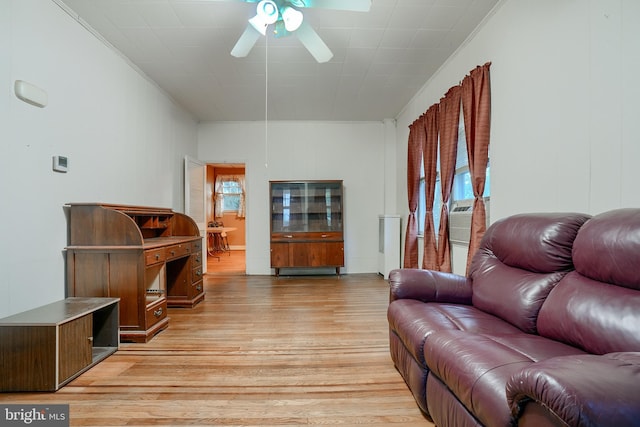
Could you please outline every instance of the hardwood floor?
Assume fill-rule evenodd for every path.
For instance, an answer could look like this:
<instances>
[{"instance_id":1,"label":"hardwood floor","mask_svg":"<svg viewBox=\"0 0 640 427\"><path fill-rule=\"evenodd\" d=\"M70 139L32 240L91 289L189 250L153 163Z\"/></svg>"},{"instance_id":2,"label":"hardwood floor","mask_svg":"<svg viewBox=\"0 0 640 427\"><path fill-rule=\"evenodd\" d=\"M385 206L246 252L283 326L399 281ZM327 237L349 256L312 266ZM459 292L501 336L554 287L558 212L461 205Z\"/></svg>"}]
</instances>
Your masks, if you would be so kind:
<instances>
[{"instance_id":1,"label":"hardwood floor","mask_svg":"<svg viewBox=\"0 0 640 427\"><path fill-rule=\"evenodd\" d=\"M169 309L170 327L145 344L122 344L119 351L55 393L0 393L1 403L70 403L70 421L72 426L172 426L189 425L212 426L298 426L309 425L434 426L421 413L389 356L386 310L388 299L388 285L379 275L361 275L286 277L231 275L207 275L205 279L206 299L193 309Z\"/></svg>"},{"instance_id":2,"label":"hardwood floor","mask_svg":"<svg viewBox=\"0 0 640 427\"><path fill-rule=\"evenodd\" d=\"M207 274L214 275L218 275L237 274L242 275L246 273L246 255L244 250L232 250L228 252L218 254L215 256L207 255Z\"/></svg>"}]
</instances>

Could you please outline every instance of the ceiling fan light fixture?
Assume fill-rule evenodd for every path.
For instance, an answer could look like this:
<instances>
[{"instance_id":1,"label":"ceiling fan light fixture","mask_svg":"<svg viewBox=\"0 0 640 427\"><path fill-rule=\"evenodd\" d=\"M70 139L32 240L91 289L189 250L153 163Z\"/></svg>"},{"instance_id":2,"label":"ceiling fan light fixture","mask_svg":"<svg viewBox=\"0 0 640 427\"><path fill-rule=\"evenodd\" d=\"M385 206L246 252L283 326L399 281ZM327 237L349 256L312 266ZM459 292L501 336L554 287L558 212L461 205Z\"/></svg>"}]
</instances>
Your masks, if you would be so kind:
<instances>
[{"instance_id":1,"label":"ceiling fan light fixture","mask_svg":"<svg viewBox=\"0 0 640 427\"><path fill-rule=\"evenodd\" d=\"M277 21L279 15L278 8L277 4L272 0L263 0L258 3L257 8L257 14L263 17L266 23L272 24Z\"/></svg>"},{"instance_id":2,"label":"ceiling fan light fixture","mask_svg":"<svg viewBox=\"0 0 640 427\"><path fill-rule=\"evenodd\" d=\"M262 0L257 4L256 11L256 16L250 19L249 18L249 23L258 31L263 35L266 35L266 30L269 25L274 24L278 20L279 16L278 8L276 3L272 0Z\"/></svg>"},{"instance_id":3,"label":"ceiling fan light fixture","mask_svg":"<svg viewBox=\"0 0 640 427\"><path fill-rule=\"evenodd\" d=\"M288 6L284 6L281 11L282 19L284 22L285 27L288 32L293 32L299 28L303 21L303 13Z\"/></svg>"}]
</instances>

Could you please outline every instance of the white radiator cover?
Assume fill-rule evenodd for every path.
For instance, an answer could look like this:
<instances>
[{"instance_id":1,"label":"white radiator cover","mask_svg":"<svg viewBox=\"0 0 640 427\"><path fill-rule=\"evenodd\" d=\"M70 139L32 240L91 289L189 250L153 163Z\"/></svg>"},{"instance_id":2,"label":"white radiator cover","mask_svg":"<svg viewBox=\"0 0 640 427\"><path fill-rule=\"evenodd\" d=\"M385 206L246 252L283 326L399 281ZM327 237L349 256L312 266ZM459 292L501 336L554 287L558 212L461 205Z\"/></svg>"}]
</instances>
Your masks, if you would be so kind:
<instances>
[{"instance_id":1,"label":"white radiator cover","mask_svg":"<svg viewBox=\"0 0 640 427\"><path fill-rule=\"evenodd\" d=\"M389 272L394 269L400 268L401 224L401 219L400 215L379 215L379 242L378 265L378 272L386 279L388 279Z\"/></svg>"}]
</instances>

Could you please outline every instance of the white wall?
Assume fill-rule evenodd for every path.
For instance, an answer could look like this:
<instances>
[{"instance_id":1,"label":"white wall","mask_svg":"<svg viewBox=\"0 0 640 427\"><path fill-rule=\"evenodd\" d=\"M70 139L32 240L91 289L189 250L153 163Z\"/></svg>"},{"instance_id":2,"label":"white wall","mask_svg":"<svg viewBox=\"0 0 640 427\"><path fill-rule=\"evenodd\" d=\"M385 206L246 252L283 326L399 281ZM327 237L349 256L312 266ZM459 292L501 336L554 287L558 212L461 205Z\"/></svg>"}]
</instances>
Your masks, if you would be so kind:
<instances>
[{"instance_id":1,"label":"white wall","mask_svg":"<svg viewBox=\"0 0 640 427\"><path fill-rule=\"evenodd\" d=\"M345 273L377 272L378 215L384 212L385 140L385 124L381 122L344 123L338 122L284 122L269 122L266 142L264 122L236 122L199 124L198 158L210 163L241 162L246 164L247 207L246 232L247 239L246 262L247 274L270 274L269 226L270 210L268 191L270 180L342 179L344 183L345 239Z\"/></svg>"},{"instance_id":2,"label":"white wall","mask_svg":"<svg viewBox=\"0 0 640 427\"><path fill-rule=\"evenodd\" d=\"M194 120L119 56L92 35L50 0L1 0L0 5L0 151L0 192L1 208L0 233L4 241L0 251L0 317L42 305L65 297L64 247L67 243L67 224L63 205L68 202L96 201L170 207L183 210L183 158L185 154L196 156L197 125ZM28 81L46 90L50 102L41 110L18 100L13 93L13 82L18 79ZM52 169L52 155L68 155L70 168L67 174L54 173Z\"/></svg>"},{"instance_id":3,"label":"white wall","mask_svg":"<svg viewBox=\"0 0 640 427\"><path fill-rule=\"evenodd\" d=\"M636 187L640 179L640 143L638 137L640 133L640 83L635 74L640 67L640 2L632 0L503 0L464 47L460 48L415 97L398 118L397 134L398 146L398 210L406 213L406 155L408 131L407 126L477 65L491 61L492 111L491 148L491 221L516 213L540 211L576 211L594 214L615 208L640 206L640 193Z\"/></svg>"}]
</instances>

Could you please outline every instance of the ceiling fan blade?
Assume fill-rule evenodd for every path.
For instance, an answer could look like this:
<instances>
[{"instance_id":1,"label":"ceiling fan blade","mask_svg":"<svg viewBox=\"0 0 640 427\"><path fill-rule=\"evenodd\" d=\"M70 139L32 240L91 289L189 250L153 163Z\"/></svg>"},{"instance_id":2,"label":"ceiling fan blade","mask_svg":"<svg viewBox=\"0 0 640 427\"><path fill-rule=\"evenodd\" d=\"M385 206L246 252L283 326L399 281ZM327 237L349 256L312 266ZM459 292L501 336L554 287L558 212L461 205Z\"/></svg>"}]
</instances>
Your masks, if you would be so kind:
<instances>
[{"instance_id":1,"label":"ceiling fan blade","mask_svg":"<svg viewBox=\"0 0 640 427\"><path fill-rule=\"evenodd\" d=\"M320 64L328 61L333 57L333 54L329 48L324 42L313 28L308 23L304 22L294 33L311 54Z\"/></svg>"},{"instance_id":2,"label":"ceiling fan blade","mask_svg":"<svg viewBox=\"0 0 640 427\"><path fill-rule=\"evenodd\" d=\"M246 28L244 32L241 36L232 50L231 55L235 57L246 57L249 53L261 35L250 23Z\"/></svg>"},{"instance_id":3,"label":"ceiling fan blade","mask_svg":"<svg viewBox=\"0 0 640 427\"><path fill-rule=\"evenodd\" d=\"M291 3L295 5L298 5L298 7L317 8L352 11L367 12L370 10L371 4L371 0L298 0ZM299 4L304 3L304 6Z\"/></svg>"}]
</instances>

